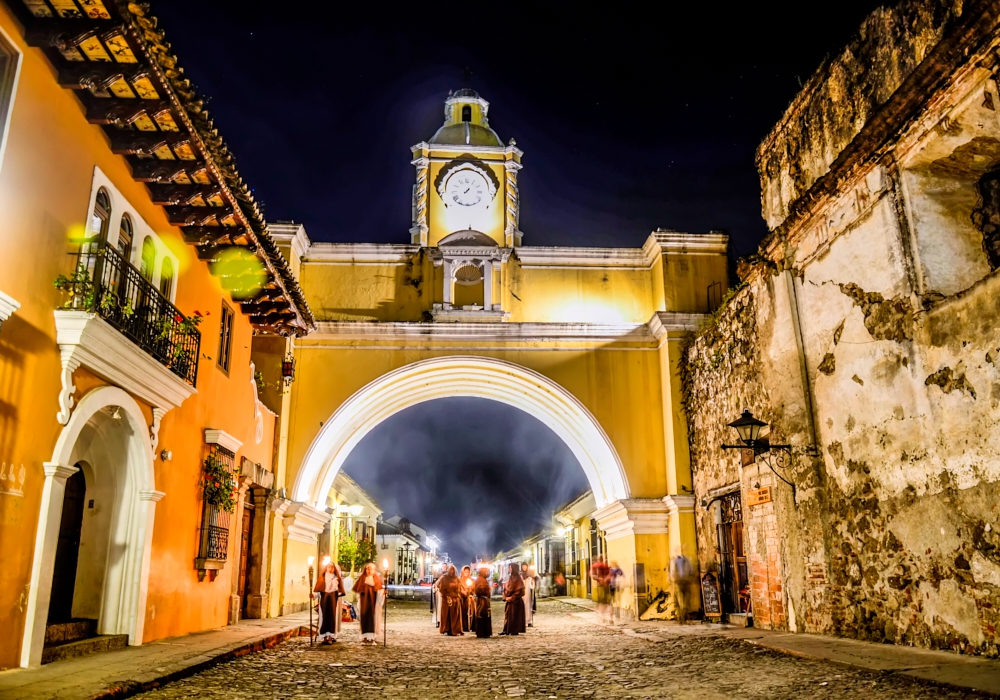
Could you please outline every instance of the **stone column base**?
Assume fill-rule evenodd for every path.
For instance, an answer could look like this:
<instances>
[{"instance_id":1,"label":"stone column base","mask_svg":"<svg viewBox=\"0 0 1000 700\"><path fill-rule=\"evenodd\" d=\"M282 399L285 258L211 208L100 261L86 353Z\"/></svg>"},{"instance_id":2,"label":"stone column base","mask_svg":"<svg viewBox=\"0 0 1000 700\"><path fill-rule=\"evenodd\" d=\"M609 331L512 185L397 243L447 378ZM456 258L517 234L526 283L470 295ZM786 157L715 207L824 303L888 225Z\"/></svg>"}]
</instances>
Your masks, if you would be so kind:
<instances>
[{"instance_id":1,"label":"stone column base","mask_svg":"<svg viewBox=\"0 0 1000 700\"><path fill-rule=\"evenodd\" d=\"M247 597L246 614L246 619L262 619L267 617L268 611L269 598L267 594L259 595L252 594Z\"/></svg>"},{"instance_id":2,"label":"stone column base","mask_svg":"<svg viewBox=\"0 0 1000 700\"><path fill-rule=\"evenodd\" d=\"M240 620L241 604L241 596L233 594L229 598L229 609L228 624L233 625L238 624Z\"/></svg>"}]
</instances>

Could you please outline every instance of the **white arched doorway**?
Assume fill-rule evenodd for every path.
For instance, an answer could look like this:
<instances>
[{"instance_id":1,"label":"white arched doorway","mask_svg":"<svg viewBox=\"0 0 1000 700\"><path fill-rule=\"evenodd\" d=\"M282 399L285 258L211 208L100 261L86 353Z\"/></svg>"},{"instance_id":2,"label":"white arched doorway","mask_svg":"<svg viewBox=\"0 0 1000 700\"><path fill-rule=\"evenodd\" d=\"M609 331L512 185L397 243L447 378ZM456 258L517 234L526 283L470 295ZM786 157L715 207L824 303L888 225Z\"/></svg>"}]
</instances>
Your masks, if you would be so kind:
<instances>
[{"instance_id":1,"label":"white arched doorway","mask_svg":"<svg viewBox=\"0 0 1000 700\"><path fill-rule=\"evenodd\" d=\"M82 471L87 487L88 508L83 516L79 567L74 576L76 586L71 607L74 615L96 618L98 634L128 634L130 645L142 644L150 548L155 504L164 494L155 490L152 449L146 420L136 400L119 387L105 386L94 389L81 399L59 437L51 461L44 465L45 478L33 559L21 659L21 666L37 666L41 661L51 600L53 576L67 479Z\"/></svg>"},{"instance_id":2,"label":"white arched doorway","mask_svg":"<svg viewBox=\"0 0 1000 700\"><path fill-rule=\"evenodd\" d=\"M349 454L368 432L393 414L420 403L444 397L469 397L495 400L522 410L541 421L565 442L580 463L591 486L598 507L630 496L628 482L618 454L602 427L576 397L543 375L515 364L490 358L466 356L450 356L416 362L382 376L361 389L340 406L312 443L295 480L292 498L322 510L335 477Z\"/></svg>"}]
</instances>

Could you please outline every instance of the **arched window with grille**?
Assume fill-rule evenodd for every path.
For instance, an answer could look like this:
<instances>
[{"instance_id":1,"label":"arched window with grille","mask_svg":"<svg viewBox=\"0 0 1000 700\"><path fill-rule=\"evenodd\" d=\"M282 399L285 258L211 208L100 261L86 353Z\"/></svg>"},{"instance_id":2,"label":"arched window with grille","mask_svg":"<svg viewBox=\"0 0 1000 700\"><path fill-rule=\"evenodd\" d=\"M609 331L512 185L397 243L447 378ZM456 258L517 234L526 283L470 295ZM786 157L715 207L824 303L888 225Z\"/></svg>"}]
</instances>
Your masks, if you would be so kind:
<instances>
[{"instance_id":1,"label":"arched window with grille","mask_svg":"<svg viewBox=\"0 0 1000 700\"><path fill-rule=\"evenodd\" d=\"M134 227L131 219L127 214L122 216L120 224L118 239L116 248L126 262L131 262L131 255L134 237Z\"/></svg>"},{"instance_id":2,"label":"arched window with grille","mask_svg":"<svg viewBox=\"0 0 1000 700\"><path fill-rule=\"evenodd\" d=\"M160 290L162 294L167 300L171 300L171 296L173 281L174 270L172 261L169 257L165 257L161 266L160 275Z\"/></svg>"},{"instance_id":3,"label":"arched window with grille","mask_svg":"<svg viewBox=\"0 0 1000 700\"><path fill-rule=\"evenodd\" d=\"M98 190L90 224L90 230L91 236L96 241L106 240L109 228L111 209L110 197L103 187Z\"/></svg>"},{"instance_id":4,"label":"arched window with grille","mask_svg":"<svg viewBox=\"0 0 1000 700\"><path fill-rule=\"evenodd\" d=\"M470 105L466 105L462 107L462 122L472 122L472 109Z\"/></svg>"},{"instance_id":5,"label":"arched window with grille","mask_svg":"<svg viewBox=\"0 0 1000 700\"><path fill-rule=\"evenodd\" d=\"M152 281L154 272L155 258L155 245L151 237L146 237L143 241L141 252L140 271L141 275L148 281Z\"/></svg>"}]
</instances>

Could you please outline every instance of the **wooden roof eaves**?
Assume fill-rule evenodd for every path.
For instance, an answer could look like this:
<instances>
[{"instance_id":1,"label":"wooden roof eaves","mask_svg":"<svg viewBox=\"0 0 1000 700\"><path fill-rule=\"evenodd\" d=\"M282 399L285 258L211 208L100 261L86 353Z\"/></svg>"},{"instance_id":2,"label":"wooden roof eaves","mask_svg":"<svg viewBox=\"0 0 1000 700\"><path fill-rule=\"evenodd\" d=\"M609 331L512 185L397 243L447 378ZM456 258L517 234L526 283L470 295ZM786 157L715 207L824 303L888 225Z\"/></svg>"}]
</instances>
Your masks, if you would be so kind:
<instances>
[{"instance_id":1,"label":"wooden roof eaves","mask_svg":"<svg viewBox=\"0 0 1000 700\"><path fill-rule=\"evenodd\" d=\"M276 281L291 301L299 331L296 335L307 333L315 328L315 321L301 288L267 230L267 225L245 183L235 170L233 157L207 115L200 100L187 79L182 77L183 72L176 57L171 54L162 31L155 28L155 22L144 14L146 8L135 3L116 0L119 12L125 19L126 31L130 31L149 61L158 78L173 102L184 125L199 144L199 149L206 157L206 164L213 173L225 197L234 204L233 214L246 228L246 238L263 250L265 264Z\"/></svg>"}]
</instances>

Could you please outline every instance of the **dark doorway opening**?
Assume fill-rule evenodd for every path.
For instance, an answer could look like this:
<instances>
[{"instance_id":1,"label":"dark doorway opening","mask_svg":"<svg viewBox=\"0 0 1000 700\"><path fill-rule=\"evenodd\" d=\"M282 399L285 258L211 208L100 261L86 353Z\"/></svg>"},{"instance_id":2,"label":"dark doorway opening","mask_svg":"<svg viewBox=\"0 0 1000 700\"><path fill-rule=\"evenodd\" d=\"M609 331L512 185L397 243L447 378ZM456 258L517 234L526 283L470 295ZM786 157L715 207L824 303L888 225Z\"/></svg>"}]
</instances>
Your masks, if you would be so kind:
<instances>
[{"instance_id":1,"label":"dark doorway opening","mask_svg":"<svg viewBox=\"0 0 1000 700\"><path fill-rule=\"evenodd\" d=\"M241 528L241 536L240 540L241 552L238 585L238 591L241 598L241 618L246 620L248 600L251 593L250 576L249 577L250 559L253 551L251 547L252 541L253 523L255 510L251 497L245 499Z\"/></svg>"},{"instance_id":2,"label":"dark doorway opening","mask_svg":"<svg viewBox=\"0 0 1000 700\"><path fill-rule=\"evenodd\" d=\"M72 619L72 612L78 564L86 489L85 478L82 469L67 479L56 551L48 616L48 624L68 622Z\"/></svg>"}]
</instances>

